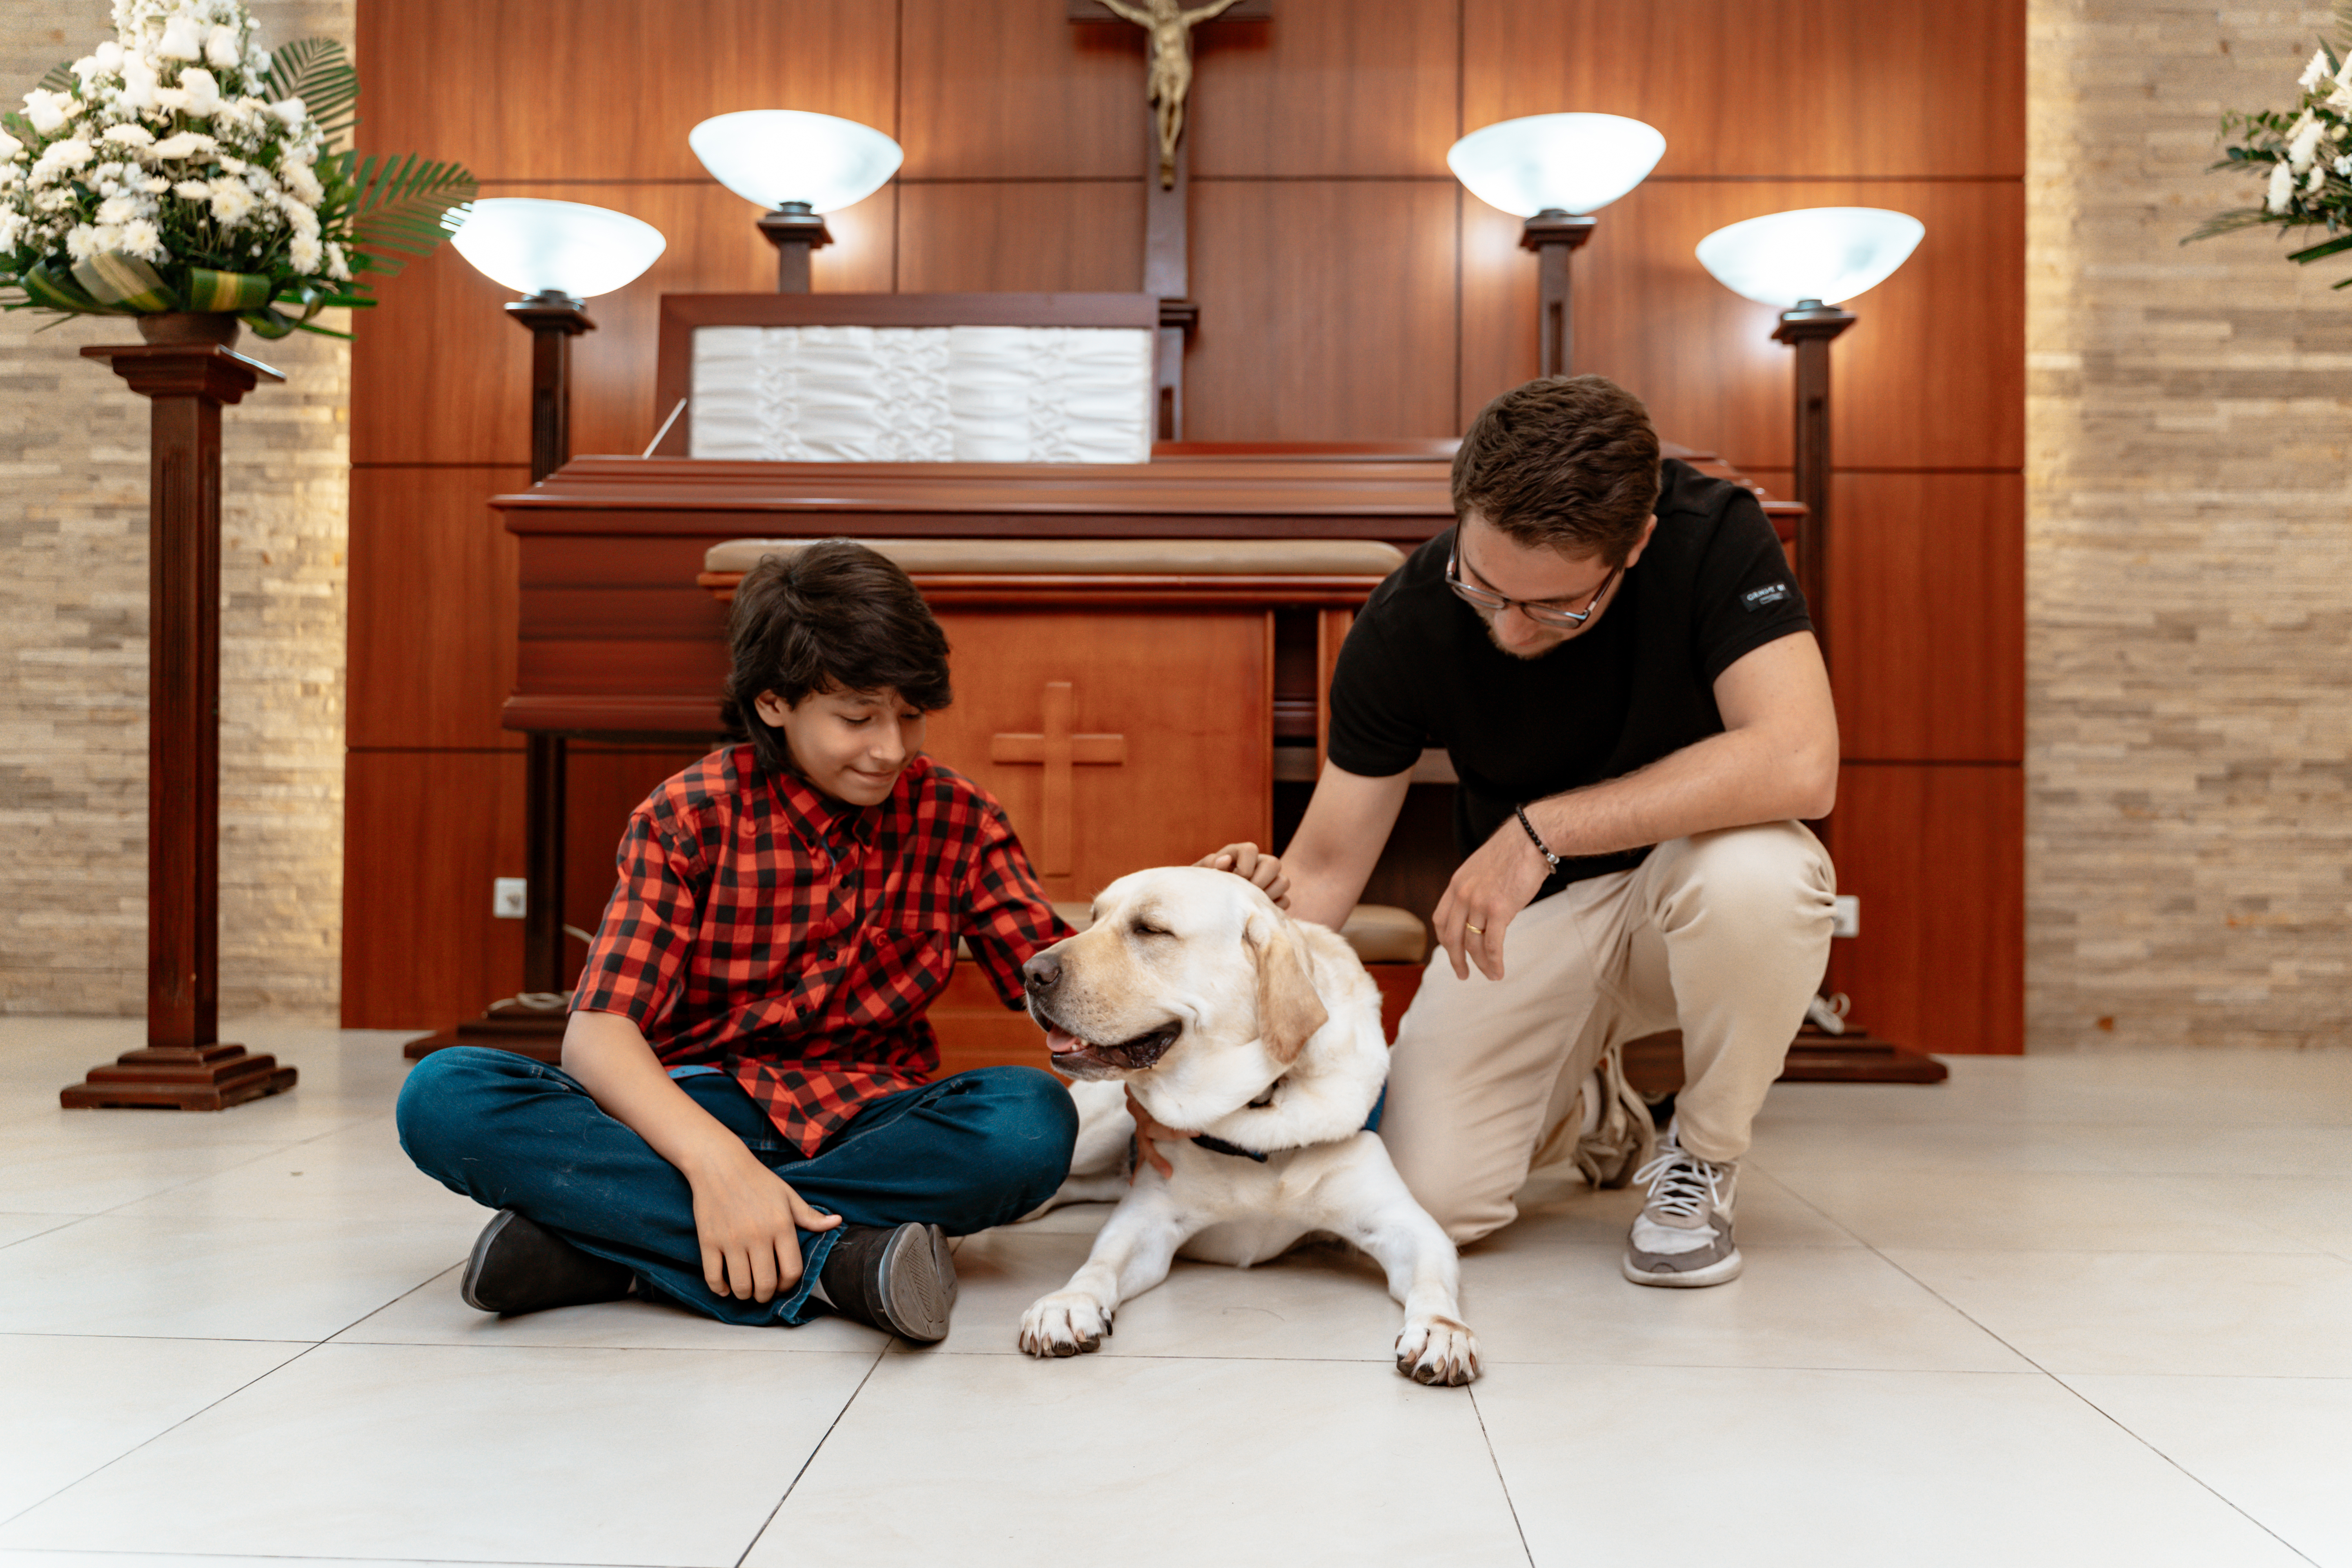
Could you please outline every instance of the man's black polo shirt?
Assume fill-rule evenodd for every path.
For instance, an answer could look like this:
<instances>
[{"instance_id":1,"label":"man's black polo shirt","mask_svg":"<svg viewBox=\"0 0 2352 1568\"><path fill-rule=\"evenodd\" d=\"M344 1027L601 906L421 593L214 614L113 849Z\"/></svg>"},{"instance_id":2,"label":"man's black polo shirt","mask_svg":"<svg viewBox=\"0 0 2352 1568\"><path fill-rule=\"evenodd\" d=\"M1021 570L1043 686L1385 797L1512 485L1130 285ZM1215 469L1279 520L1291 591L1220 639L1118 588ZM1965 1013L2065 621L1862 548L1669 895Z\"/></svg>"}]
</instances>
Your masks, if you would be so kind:
<instances>
[{"instance_id":1,"label":"man's black polo shirt","mask_svg":"<svg viewBox=\"0 0 2352 1568\"><path fill-rule=\"evenodd\" d=\"M1762 644L1811 628L1806 608L1771 525L1750 491L1665 459L1653 540L1591 629L1532 660L1514 658L1495 647L1476 612L1452 593L1444 581L1454 530L1428 542L1375 591L1347 637L1333 677L1329 761L1350 773L1385 778L1412 768L1425 745L1445 748L1461 781L1454 813L1457 844L1465 856L1509 818L1513 805L1623 775L1724 729L1711 687L1724 669ZM1542 889L1639 864L1646 850L1568 861Z\"/></svg>"}]
</instances>

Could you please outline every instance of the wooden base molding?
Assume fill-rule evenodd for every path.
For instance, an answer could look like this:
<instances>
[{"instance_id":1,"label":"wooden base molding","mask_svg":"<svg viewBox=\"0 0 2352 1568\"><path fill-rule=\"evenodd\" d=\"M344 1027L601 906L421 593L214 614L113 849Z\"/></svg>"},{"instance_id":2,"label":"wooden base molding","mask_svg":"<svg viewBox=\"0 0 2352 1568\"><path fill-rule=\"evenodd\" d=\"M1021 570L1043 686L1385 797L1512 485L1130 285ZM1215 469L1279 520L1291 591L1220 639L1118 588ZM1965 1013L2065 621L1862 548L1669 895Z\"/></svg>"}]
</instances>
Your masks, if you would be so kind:
<instances>
[{"instance_id":1,"label":"wooden base molding","mask_svg":"<svg viewBox=\"0 0 2352 1568\"><path fill-rule=\"evenodd\" d=\"M66 1108L144 1108L215 1110L290 1089L298 1080L297 1068L278 1066L273 1055L250 1053L239 1044L215 1043L194 1047L143 1047L122 1054L113 1065L90 1068L84 1082L60 1089L60 1104Z\"/></svg>"},{"instance_id":2,"label":"wooden base molding","mask_svg":"<svg viewBox=\"0 0 2352 1568\"><path fill-rule=\"evenodd\" d=\"M403 1048L403 1057L413 1061L449 1047L465 1046L509 1050L543 1063L559 1064L569 1009L544 1010L525 1007L516 1002L496 1004L478 1017L443 1031L408 1042Z\"/></svg>"},{"instance_id":3,"label":"wooden base molding","mask_svg":"<svg viewBox=\"0 0 2352 1568\"><path fill-rule=\"evenodd\" d=\"M1779 1082L1937 1083L1948 1078L1948 1067L1929 1056L1870 1036L1866 1030L1849 1028L1843 1036L1831 1036L1808 1024L1790 1046ZM1632 1041L1624 1047L1623 1059L1627 1081L1641 1093L1655 1095L1677 1092L1684 1083L1683 1040L1680 1031L1667 1031Z\"/></svg>"}]
</instances>

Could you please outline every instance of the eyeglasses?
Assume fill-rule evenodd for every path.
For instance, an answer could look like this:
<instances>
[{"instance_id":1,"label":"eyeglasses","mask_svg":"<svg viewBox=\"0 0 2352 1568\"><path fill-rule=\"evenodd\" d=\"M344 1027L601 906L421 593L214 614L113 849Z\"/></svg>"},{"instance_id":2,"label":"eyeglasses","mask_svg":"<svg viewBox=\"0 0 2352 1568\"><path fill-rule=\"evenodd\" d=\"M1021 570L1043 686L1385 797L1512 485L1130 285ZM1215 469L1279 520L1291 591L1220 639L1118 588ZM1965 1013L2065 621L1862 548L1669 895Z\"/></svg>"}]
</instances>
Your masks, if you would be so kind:
<instances>
[{"instance_id":1,"label":"eyeglasses","mask_svg":"<svg viewBox=\"0 0 2352 1568\"><path fill-rule=\"evenodd\" d=\"M1622 570L1622 565L1613 566L1587 601L1581 612L1550 604L1513 600L1493 590L1465 583L1460 575L1459 534L1457 530L1445 571L1445 583L1458 597L1480 610L1499 613L1516 606L1534 624L1556 629L1579 629L1595 615L1600 601Z\"/></svg>"}]
</instances>

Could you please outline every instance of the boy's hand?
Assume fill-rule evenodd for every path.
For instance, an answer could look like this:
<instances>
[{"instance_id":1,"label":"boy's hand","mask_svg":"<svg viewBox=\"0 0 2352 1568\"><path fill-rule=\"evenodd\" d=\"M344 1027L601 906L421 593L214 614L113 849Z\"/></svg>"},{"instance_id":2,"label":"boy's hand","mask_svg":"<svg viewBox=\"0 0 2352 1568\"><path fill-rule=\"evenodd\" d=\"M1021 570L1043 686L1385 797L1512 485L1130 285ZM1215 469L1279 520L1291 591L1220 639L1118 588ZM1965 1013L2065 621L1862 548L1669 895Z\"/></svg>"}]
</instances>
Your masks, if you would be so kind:
<instances>
[{"instance_id":1,"label":"boy's hand","mask_svg":"<svg viewBox=\"0 0 2352 1568\"><path fill-rule=\"evenodd\" d=\"M1261 889L1280 908L1288 909L1289 882L1280 861L1273 854L1261 852L1254 843L1243 842L1224 847L1196 862L1199 867L1228 871L1244 878Z\"/></svg>"},{"instance_id":2,"label":"boy's hand","mask_svg":"<svg viewBox=\"0 0 2352 1568\"><path fill-rule=\"evenodd\" d=\"M722 1151L709 1164L688 1173L706 1284L714 1293L766 1303L796 1287L803 1269L797 1231L823 1231L841 1224L840 1216L817 1214L794 1190L737 1143L730 1154Z\"/></svg>"}]
</instances>

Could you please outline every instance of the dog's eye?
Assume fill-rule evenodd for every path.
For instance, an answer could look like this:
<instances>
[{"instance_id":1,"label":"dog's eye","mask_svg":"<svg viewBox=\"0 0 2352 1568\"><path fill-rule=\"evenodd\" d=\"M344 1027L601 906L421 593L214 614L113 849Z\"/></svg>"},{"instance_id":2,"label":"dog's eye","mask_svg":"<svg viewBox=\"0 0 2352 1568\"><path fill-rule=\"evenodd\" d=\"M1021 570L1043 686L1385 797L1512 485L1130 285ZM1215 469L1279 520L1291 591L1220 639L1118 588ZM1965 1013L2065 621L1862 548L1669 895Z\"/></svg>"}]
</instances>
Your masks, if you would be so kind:
<instances>
[{"instance_id":1,"label":"dog's eye","mask_svg":"<svg viewBox=\"0 0 2352 1568\"><path fill-rule=\"evenodd\" d=\"M1153 926L1143 921L1139 920L1133 923L1131 930L1135 935L1151 937L1168 937L1173 934L1171 931Z\"/></svg>"}]
</instances>

